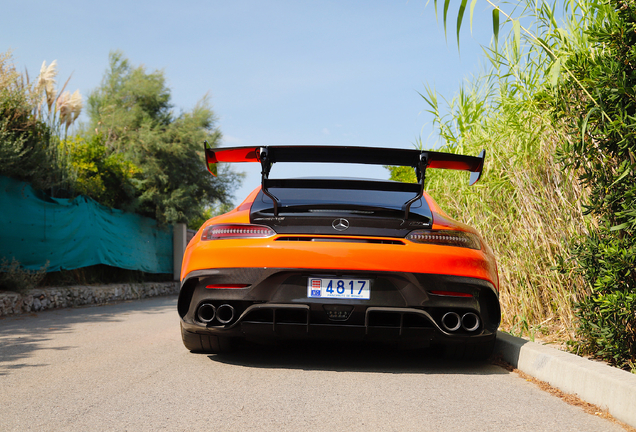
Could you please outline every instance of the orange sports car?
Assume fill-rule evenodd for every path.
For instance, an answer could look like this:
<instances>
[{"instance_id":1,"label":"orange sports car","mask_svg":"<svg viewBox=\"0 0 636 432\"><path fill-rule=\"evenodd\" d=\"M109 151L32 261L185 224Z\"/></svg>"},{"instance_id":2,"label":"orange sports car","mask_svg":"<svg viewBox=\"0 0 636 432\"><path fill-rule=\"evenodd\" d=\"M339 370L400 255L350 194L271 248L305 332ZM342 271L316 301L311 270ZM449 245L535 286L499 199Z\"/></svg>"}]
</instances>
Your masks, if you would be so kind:
<instances>
[{"instance_id":1,"label":"orange sports car","mask_svg":"<svg viewBox=\"0 0 636 432\"><path fill-rule=\"evenodd\" d=\"M484 151L477 157L436 152L404 149L329 146L272 146L211 149L205 145L207 169L215 175L218 162L254 162L262 165L262 182L236 209L206 221L188 245L183 260L178 308L184 345L193 352L220 353L229 349L239 339L259 341L293 339L376 341L411 347L443 346L451 357L484 359L492 352L500 319L497 267L493 254L480 235L472 228L449 218L424 189L425 171L431 167L469 171L471 185L480 178L484 161ZM342 178L312 178L278 179L268 178L273 163L346 163L407 166L416 170L418 183Z\"/></svg>"}]
</instances>

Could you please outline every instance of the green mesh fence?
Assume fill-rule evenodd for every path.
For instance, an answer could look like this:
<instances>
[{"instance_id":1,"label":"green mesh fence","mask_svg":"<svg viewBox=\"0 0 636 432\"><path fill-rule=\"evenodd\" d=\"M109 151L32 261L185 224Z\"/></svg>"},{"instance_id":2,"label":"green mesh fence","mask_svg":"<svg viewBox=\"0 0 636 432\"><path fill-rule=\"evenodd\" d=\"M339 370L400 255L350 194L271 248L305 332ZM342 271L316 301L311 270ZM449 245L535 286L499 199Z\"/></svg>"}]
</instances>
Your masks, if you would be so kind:
<instances>
[{"instance_id":1,"label":"green mesh fence","mask_svg":"<svg viewBox=\"0 0 636 432\"><path fill-rule=\"evenodd\" d=\"M34 189L27 183L0 176L0 257L11 261L13 257L26 269L39 269L48 261L47 272L75 269L97 264L104 264L120 268L155 273L173 273L172 253L173 248L171 227L165 230L158 229L155 220L137 215L105 207L84 196L73 199L56 199Z\"/></svg>"}]
</instances>

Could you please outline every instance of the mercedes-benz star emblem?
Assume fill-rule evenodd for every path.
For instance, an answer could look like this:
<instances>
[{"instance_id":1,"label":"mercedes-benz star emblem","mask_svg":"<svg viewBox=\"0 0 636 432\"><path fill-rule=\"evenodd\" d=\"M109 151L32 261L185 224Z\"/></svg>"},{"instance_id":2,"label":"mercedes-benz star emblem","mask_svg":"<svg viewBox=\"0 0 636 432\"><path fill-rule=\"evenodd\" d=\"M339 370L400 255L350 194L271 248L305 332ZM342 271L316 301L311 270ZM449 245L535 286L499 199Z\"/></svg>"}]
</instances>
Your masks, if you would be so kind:
<instances>
[{"instance_id":1,"label":"mercedes-benz star emblem","mask_svg":"<svg viewBox=\"0 0 636 432\"><path fill-rule=\"evenodd\" d=\"M349 227L349 222L348 220L343 218L338 218L340 219L336 219L332 222L332 226L335 230L339 231L343 231L348 229Z\"/></svg>"}]
</instances>

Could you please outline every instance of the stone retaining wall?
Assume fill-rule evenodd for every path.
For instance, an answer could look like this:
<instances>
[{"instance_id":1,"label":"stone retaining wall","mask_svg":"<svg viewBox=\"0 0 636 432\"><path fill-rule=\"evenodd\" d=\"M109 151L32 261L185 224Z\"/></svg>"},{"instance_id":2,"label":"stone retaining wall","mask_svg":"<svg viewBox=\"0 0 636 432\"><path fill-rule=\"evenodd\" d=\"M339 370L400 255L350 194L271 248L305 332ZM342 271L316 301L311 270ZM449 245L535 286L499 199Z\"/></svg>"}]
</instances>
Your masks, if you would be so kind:
<instances>
[{"instance_id":1,"label":"stone retaining wall","mask_svg":"<svg viewBox=\"0 0 636 432\"><path fill-rule=\"evenodd\" d=\"M12 292L0 292L0 316L4 316L45 310L50 309L103 304L116 301L139 299L149 297L177 294L179 290L179 282L150 282L134 284L116 284L97 286L79 286L39 288L31 290L23 294Z\"/></svg>"}]
</instances>

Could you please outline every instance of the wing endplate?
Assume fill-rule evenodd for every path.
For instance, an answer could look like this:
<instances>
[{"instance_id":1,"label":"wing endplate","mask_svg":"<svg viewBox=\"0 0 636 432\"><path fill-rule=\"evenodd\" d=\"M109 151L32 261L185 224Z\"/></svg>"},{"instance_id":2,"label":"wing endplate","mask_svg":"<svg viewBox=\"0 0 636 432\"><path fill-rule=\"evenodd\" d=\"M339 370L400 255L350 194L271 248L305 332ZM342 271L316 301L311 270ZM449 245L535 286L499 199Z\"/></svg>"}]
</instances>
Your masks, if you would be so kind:
<instances>
[{"instance_id":1,"label":"wing endplate","mask_svg":"<svg viewBox=\"0 0 636 432\"><path fill-rule=\"evenodd\" d=\"M436 168L458 170L468 171L472 173L468 184L472 185L480 179L483 170L485 155L485 149L480 152L478 157L455 154L438 152L422 152L424 153L428 153L428 161L427 168Z\"/></svg>"},{"instance_id":2,"label":"wing endplate","mask_svg":"<svg viewBox=\"0 0 636 432\"><path fill-rule=\"evenodd\" d=\"M260 162L260 147L245 147L223 148L211 148L206 140L204 143L204 148L206 160L206 167L211 174L216 177L218 172L217 165L220 162Z\"/></svg>"}]
</instances>

